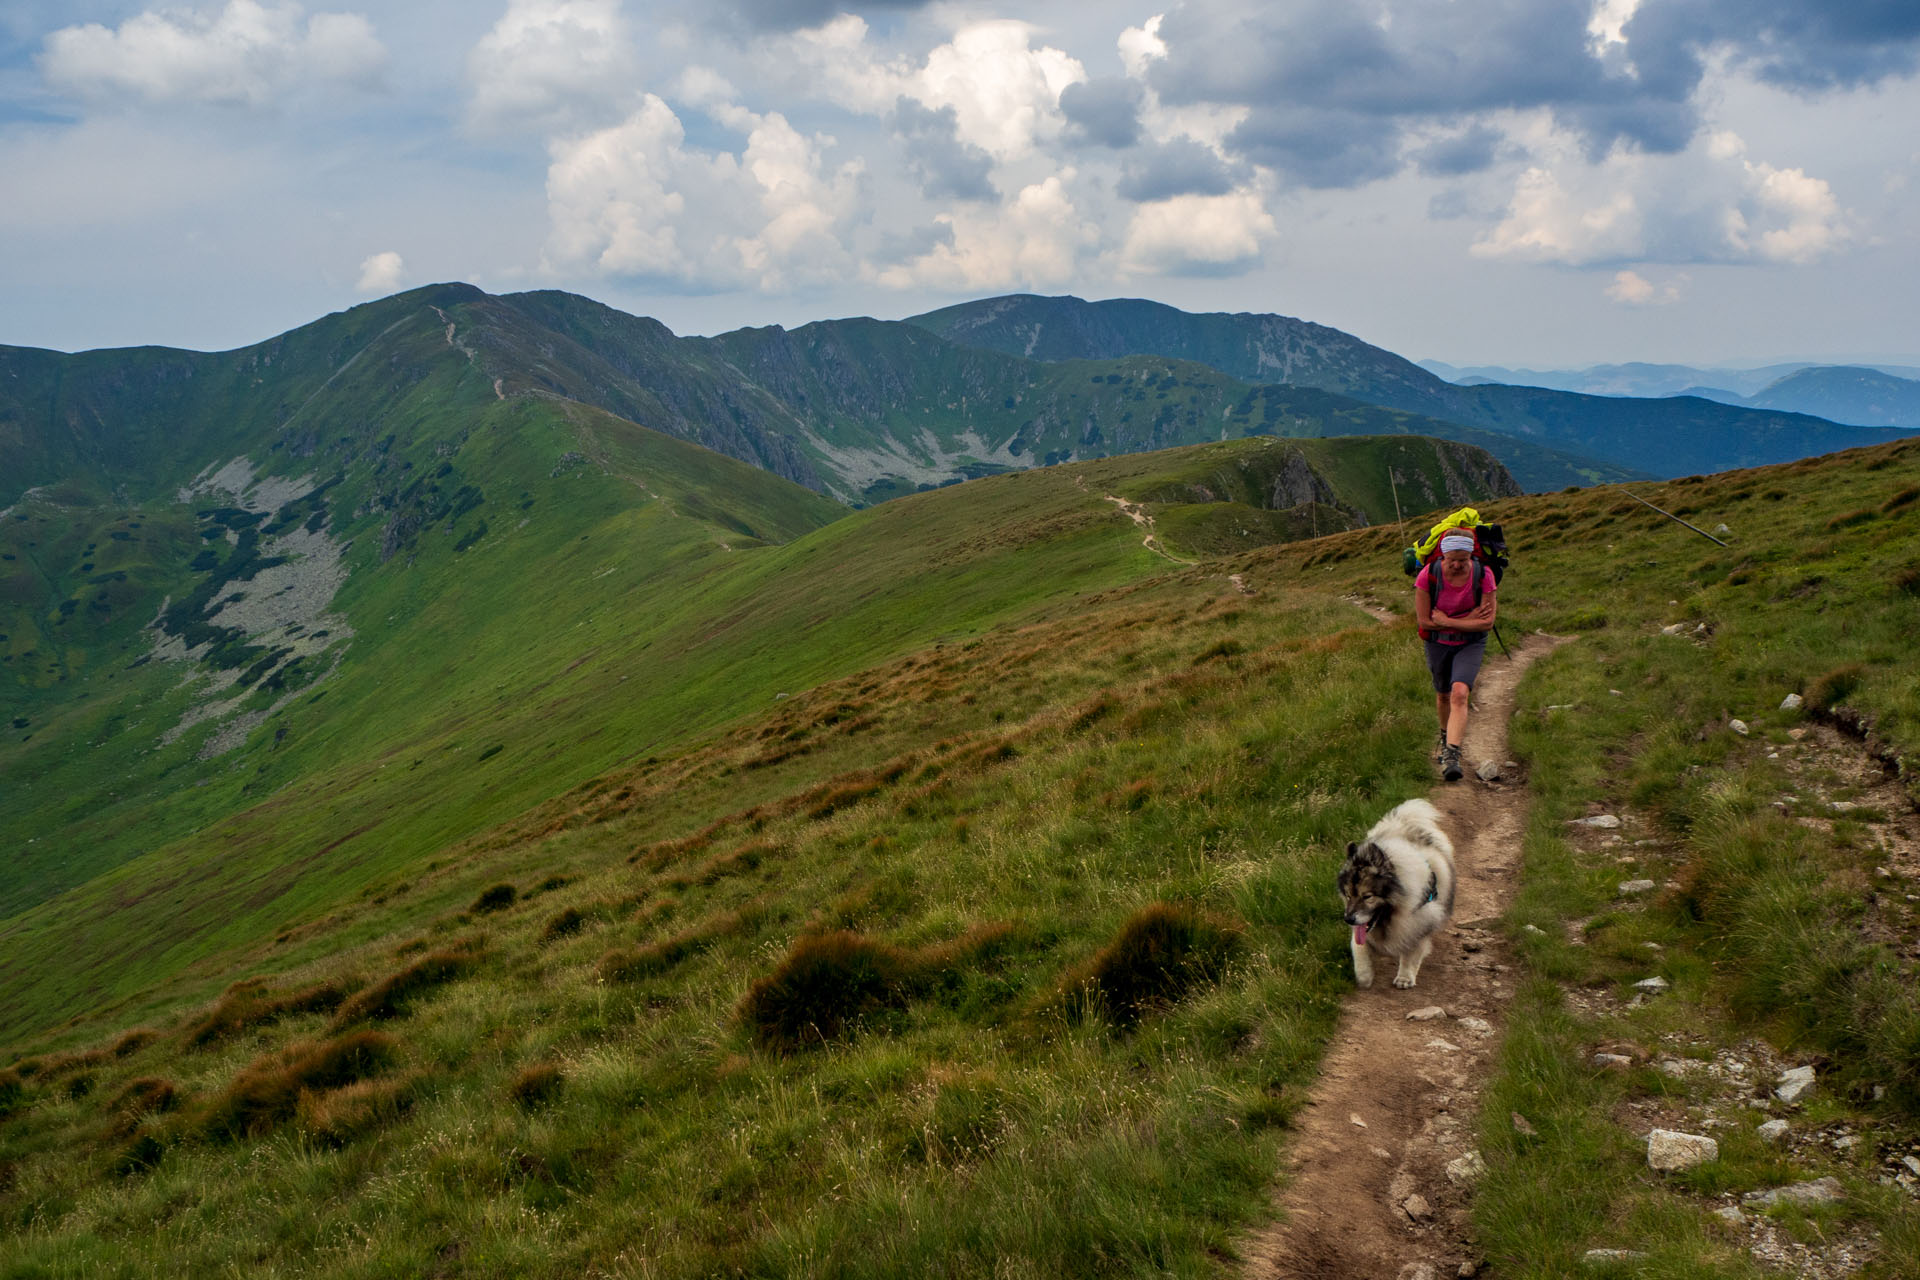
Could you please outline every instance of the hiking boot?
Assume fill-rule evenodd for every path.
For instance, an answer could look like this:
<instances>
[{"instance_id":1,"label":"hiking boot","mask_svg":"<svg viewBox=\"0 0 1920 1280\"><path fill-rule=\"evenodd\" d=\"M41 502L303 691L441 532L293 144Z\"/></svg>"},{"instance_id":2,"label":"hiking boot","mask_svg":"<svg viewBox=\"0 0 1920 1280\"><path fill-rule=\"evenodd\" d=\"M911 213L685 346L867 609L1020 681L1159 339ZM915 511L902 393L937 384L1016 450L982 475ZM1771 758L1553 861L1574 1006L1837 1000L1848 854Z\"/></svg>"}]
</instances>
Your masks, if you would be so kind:
<instances>
[{"instance_id":1,"label":"hiking boot","mask_svg":"<svg viewBox=\"0 0 1920 1280\"><path fill-rule=\"evenodd\" d=\"M1447 746L1446 729L1440 729L1437 733L1437 737L1434 749L1433 756L1436 763L1441 759Z\"/></svg>"},{"instance_id":2,"label":"hiking boot","mask_svg":"<svg viewBox=\"0 0 1920 1280\"><path fill-rule=\"evenodd\" d=\"M1441 752L1440 763L1444 780L1451 782L1460 780L1463 776L1463 768L1461 762L1461 748L1456 745L1446 745Z\"/></svg>"}]
</instances>

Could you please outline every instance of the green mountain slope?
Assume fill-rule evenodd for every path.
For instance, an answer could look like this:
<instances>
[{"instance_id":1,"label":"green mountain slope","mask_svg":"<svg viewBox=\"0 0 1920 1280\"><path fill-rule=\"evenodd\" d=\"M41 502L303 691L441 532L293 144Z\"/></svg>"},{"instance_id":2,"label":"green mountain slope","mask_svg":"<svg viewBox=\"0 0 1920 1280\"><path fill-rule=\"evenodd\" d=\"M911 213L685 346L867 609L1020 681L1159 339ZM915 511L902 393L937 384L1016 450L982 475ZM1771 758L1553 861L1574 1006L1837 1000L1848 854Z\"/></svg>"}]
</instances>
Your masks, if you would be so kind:
<instances>
[{"instance_id":1,"label":"green mountain slope","mask_svg":"<svg viewBox=\"0 0 1920 1280\"><path fill-rule=\"evenodd\" d=\"M1687 396L1656 400L1631 400L1494 384L1456 386L1404 359L1336 330L1283 316L1218 313L1194 315L1144 300L1085 301L1020 295L959 304L909 320L955 341L1040 359L1112 359L1147 353L1204 363L1240 379L1320 388L1364 401L1527 439L1537 444L1667 476L1784 461L1889 439L1885 433L1800 415L1751 410Z\"/></svg>"},{"instance_id":2,"label":"green mountain slope","mask_svg":"<svg viewBox=\"0 0 1920 1280\"><path fill-rule=\"evenodd\" d=\"M1213 1272L1272 1212L1268 1185L1351 978L1330 887L1342 847L1393 802L1428 789L1432 704L1414 640L1351 604L1408 602L1392 526L1172 564L1110 498L1142 502L1156 519L1286 491L1292 450L1350 449L1364 478L1410 441L1249 440L1002 475L877 506L768 547L670 549L686 578L670 596L614 546L670 514L666 497L542 556L540 641L518 620L468 657L449 653L455 598L416 637L408 678L482 723L446 724L461 761L426 780L412 741L364 755L342 735L328 771L125 871L111 904L71 894L5 937L5 970L36 986L43 1022L96 948L153 969L73 1024L49 1027L0 1072L0 1257L22 1274L198 1274L267 1266L316 1274L577 1274L640 1265L659 1275ZM1860 929L1874 861L1864 813L1824 820L1842 880L1802 875L1803 899L1728 900L1741 880L1691 880L1690 850L1751 866L1779 832L1815 830L1773 810L1767 750L1788 751L1791 719L1761 720L1794 687L1872 730L1874 747L1907 772L1920 750L1908 645L1915 602L1913 444L1654 487L1645 496L1691 520L1733 526L1720 549L1608 488L1488 502L1515 542L1501 610L1512 627L1582 632L1522 687L1514 741L1546 750L1525 873L1566 877L1565 825L1601 787L1682 827L1666 857L1680 889L1661 912L1621 909L1617 848L1571 877L1561 899L1520 897L1511 939L1530 968L1517 1044L1564 1034L1552 978L1593 968L1611 1020L1650 964L1686 989L1774 980L1707 957L1773 935L1820 961L1788 991L1790 1022L1748 1013L1742 1035L1830 1034L1841 1053L1899 1047L1856 1014L1911 1009L1911 967ZM1554 1214L1553 1260L1636 1214L1723 1273L1707 1199L1749 1183L1650 1183L1624 1124L1600 1139L1579 1126L1686 1102L1665 1072L1598 1073L1582 1038L1514 1063L1542 1141L1488 1140L1489 1181L1508 1190L1501 1265L1524 1264L1527 1225ZM605 724L606 766L456 837L425 829L371 856L410 788L462 801L458 776L545 768ZM1813 1121L1883 1132L1912 1083L1845 1060ZM1838 1218L1911 1252L1912 1208L1860 1165ZM293 845L290 815L325 794L337 849ZM273 917L249 899L286 855L304 882ZM1782 1176L1745 1128L1723 1135L1737 1176ZM1592 948L1520 930L1577 908ZM610 445L607 480L668 460ZM1878 1077L1893 1088L1880 1112L1841 1112ZM401 596L370 594L355 647ZM591 618L565 611L611 562ZM502 667L530 706L486 701ZM1557 1158L1575 1170L1538 1183L1528 1161ZM475 579L477 615L511 603ZM1753 705L1751 739L1723 724ZM192 955L167 950L166 915ZM329 881L335 853L364 859Z\"/></svg>"}]
</instances>

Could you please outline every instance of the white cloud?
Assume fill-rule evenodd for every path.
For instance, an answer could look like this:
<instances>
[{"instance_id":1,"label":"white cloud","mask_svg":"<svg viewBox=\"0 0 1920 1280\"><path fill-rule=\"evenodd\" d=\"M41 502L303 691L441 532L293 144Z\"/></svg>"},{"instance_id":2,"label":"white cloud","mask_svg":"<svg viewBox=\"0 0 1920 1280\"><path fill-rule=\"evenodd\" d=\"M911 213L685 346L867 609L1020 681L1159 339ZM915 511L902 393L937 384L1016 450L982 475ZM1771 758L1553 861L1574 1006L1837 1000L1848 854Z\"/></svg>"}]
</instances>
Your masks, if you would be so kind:
<instances>
[{"instance_id":1,"label":"white cloud","mask_svg":"<svg viewBox=\"0 0 1920 1280\"><path fill-rule=\"evenodd\" d=\"M548 130L566 127L630 102L635 73L632 47L620 0L510 0L507 10L474 47L468 58L470 124L486 130Z\"/></svg>"},{"instance_id":2,"label":"white cloud","mask_svg":"<svg viewBox=\"0 0 1920 1280\"><path fill-rule=\"evenodd\" d=\"M355 287L358 293L372 295L385 295L397 291L403 278L404 264L400 254L393 251L384 251L368 256L361 264L359 277Z\"/></svg>"},{"instance_id":3,"label":"white cloud","mask_svg":"<svg viewBox=\"0 0 1920 1280\"><path fill-rule=\"evenodd\" d=\"M1666 305L1678 301L1681 295L1680 287L1688 278L1683 274L1663 284L1658 285L1631 269L1618 271L1604 290L1605 297L1627 306L1649 306Z\"/></svg>"},{"instance_id":4,"label":"white cloud","mask_svg":"<svg viewBox=\"0 0 1920 1280\"><path fill-rule=\"evenodd\" d=\"M639 109L618 126L551 143L547 190L552 227L545 256L550 271L650 278L698 288L754 287L771 292L847 278L854 270L844 239L862 211L861 166L856 160L828 173L821 152L833 140L799 134L780 113L758 114L736 106L715 106L715 118L747 135L740 154L689 148L681 120L659 96L648 94Z\"/></svg>"},{"instance_id":5,"label":"white cloud","mask_svg":"<svg viewBox=\"0 0 1920 1280\"><path fill-rule=\"evenodd\" d=\"M1151 62L1166 58L1168 51L1167 44L1158 34L1165 15L1157 14L1145 21L1140 27L1124 29L1117 41L1120 56L1128 75L1137 79L1144 78Z\"/></svg>"},{"instance_id":6,"label":"white cloud","mask_svg":"<svg viewBox=\"0 0 1920 1280\"><path fill-rule=\"evenodd\" d=\"M959 290L1057 286L1071 280L1100 237L1097 226L1076 208L1066 187L1073 173L1069 170L1023 188L1002 207L940 215L937 221L951 232L950 238L912 261L878 273L879 282L890 287Z\"/></svg>"},{"instance_id":7,"label":"white cloud","mask_svg":"<svg viewBox=\"0 0 1920 1280\"><path fill-rule=\"evenodd\" d=\"M1277 236L1277 229L1260 196L1252 191L1237 191L1218 196L1184 195L1140 206L1133 215L1120 256L1123 269L1136 274L1230 274L1257 264L1266 243Z\"/></svg>"},{"instance_id":8,"label":"white cloud","mask_svg":"<svg viewBox=\"0 0 1920 1280\"><path fill-rule=\"evenodd\" d=\"M1745 144L1736 134L1719 130L1676 157L1616 154L1599 165L1584 164L1568 149L1520 174L1502 220L1470 248L1474 257L1579 266L1634 263L1725 263L1806 265L1835 254L1853 238L1851 224L1828 182L1797 169L1747 159Z\"/></svg>"},{"instance_id":9,"label":"white cloud","mask_svg":"<svg viewBox=\"0 0 1920 1280\"><path fill-rule=\"evenodd\" d=\"M1035 28L1016 20L981 21L961 28L916 66L908 59L886 56L867 41L868 25L855 15L844 14L825 25L771 41L762 50L763 66L771 78L782 78L849 110L878 117L891 113L900 97L908 97L931 109L954 108L958 137L1004 163L1028 158L1039 143L1057 139L1065 122L1057 105L1063 89L1088 78L1083 64L1058 48L1034 45Z\"/></svg>"},{"instance_id":10,"label":"white cloud","mask_svg":"<svg viewBox=\"0 0 1920 1280\"><path fill-rule=\"evenodd\" d=\"M197 102L261 106L305 79L370 84L378 80L388 54L364 16L347 13L321 13L301 24L302 7L292 4L268 7L251 0L231 0L217 13L196 10L141 13L112 29L97 23L62 28L49 35L39 65L51 86L83 96L131 96L151 102Z\"/></svg>"}]
</instances>

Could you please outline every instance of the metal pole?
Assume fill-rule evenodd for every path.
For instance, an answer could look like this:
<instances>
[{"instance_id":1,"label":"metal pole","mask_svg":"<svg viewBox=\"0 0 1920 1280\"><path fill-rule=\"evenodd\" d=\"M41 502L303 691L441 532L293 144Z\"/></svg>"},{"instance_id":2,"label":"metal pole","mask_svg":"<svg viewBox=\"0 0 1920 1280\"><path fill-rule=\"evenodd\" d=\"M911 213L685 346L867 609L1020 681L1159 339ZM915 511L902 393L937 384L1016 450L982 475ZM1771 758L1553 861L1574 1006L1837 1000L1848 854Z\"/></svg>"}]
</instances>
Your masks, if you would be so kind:
<instances>
[{"instance_id":1,"label":"metal pole","mask_svg":"<svg viewBox=\"0 0 1920 1280\"><path fill-rule=\"evenodd\" d=\"M1693 531L1723 547L1727 548L1728 544L1682 519L1663 510L1632 493L1623 489L1621 492L1669 519Z\"/></svg>"}]
</instances>

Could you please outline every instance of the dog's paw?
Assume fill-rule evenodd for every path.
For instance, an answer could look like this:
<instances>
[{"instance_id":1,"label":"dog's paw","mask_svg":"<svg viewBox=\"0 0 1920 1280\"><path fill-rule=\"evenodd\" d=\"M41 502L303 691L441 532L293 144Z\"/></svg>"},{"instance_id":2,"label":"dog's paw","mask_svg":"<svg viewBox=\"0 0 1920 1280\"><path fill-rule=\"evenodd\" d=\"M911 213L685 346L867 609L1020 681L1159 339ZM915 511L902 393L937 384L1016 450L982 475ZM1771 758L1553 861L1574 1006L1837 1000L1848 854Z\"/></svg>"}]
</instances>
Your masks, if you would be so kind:
<instances>
[{"instance_id":1,"label":"dog's paw","mask_svg":"<svg viewBox=\"0 0 1920 1280\"><path fill-rule=\"evenodd\" d=\"M1356 975L1356 986L1361 989L1369 989L1373 984L1373 977L1371 973L1363 975Z\"/></svg>"},{"instance_id":2,"label":"dog's paw","mask_svg":"<svg viewBox=\"0 0 1920 1280\"><path fill-rule=\"evenodd\" d=\"M1393 985L1397 988L1411 988L1416 985L1416 981L1414 977L1402 974L1396 976L1393 980Z\"/></svg>"}]
</instances>

